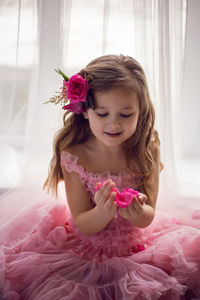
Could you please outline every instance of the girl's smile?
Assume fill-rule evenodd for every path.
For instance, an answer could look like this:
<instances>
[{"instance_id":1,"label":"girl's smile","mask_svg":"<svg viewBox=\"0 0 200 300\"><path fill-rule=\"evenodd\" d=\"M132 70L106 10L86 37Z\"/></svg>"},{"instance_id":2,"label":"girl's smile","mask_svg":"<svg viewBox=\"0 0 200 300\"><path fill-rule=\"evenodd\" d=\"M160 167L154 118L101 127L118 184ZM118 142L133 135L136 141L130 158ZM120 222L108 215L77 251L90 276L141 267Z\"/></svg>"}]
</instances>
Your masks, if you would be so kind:
<instances>
[{"instance_id":1,"label":"girl's smile","mask_svg":"<svg viewBox=\"0 0 200 300\"><path fill-rule=\"evenodd\" d=\"M96 108L94 110L90 109L83 115L87 118L89 122L90 128L92 132L96 139L104 145L111 147L119 147L125 141L131 137L134 133L136 129L139 113L139 102L136 93L133 91L128 91L124 89L116 88L111 90L103 92L99 92L95 93L95 104Z\"/></svg>"},{"instance_id":2,"label":"girl's smile","mask_svg":"<svg viewBox=\"0 0 200 300\"><path fill-rule=\"evenodd\" d=\"M118 137L118 136L122 134L122 132L113 133L105 132L105 134L106 134L112 138Z\"/></svg>"}]
</instances>

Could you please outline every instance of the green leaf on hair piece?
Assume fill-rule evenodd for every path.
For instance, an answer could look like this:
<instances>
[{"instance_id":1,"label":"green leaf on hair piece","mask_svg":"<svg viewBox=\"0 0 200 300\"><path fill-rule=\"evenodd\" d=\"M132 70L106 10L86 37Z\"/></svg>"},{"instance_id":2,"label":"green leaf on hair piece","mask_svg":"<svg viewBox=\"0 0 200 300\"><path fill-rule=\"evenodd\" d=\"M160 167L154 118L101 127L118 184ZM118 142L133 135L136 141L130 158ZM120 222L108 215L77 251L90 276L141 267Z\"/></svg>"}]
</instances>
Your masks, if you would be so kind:
<instances>
[{"instance_id":1,"label":"green leaf on hair piece","mask_svg":"<svg viewBox=\"0 0 200 300\"><path fill-rule=\"evenodd\" d=\"M69 77L63 73L60 69L55 69L55 71L63 77L66 82L70 81L69 80Z\"/></svg>"}]
</instances>

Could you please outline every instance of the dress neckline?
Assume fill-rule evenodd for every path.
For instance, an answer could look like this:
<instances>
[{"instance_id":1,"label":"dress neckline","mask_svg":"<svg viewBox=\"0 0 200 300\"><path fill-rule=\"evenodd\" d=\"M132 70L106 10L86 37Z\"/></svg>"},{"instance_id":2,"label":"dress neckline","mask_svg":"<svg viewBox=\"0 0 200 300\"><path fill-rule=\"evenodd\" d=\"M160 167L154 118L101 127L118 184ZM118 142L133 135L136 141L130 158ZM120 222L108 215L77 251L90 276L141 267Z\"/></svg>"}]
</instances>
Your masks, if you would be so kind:
<instances>
[{"instance_id":1,"label":"dress neckline","mask_svg":"<svg viewBox=\"0 0 200 300\"><path fill-rule=\"evenodd\" d=\"M109 171L108 170L100 172L94 172L86 170L82 165L78 163L79 157L66 151L63 151L61 152L71 158L71 162L72 160L80 170L81 170L90 177L92 176L93 177L100 178L100 177L104 178L108 178L113 177L111 178L129 177L138 177L138 175L134 173L128 172L124 170L122 170L117 174L113 174Z\"/></svg>"}]
</instances>

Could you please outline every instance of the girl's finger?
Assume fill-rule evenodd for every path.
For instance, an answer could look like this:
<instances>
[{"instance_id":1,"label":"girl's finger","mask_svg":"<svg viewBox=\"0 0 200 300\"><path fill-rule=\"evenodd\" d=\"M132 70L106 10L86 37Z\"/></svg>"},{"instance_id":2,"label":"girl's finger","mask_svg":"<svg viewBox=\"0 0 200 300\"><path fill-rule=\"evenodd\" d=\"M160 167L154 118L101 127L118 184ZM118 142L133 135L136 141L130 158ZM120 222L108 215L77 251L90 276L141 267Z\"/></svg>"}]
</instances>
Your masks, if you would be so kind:
<instances>
[{"instance_id":1,"label":"girl's finger","mask_svg":"<svg viewBox=\"0 0 200 300\"><path fill-rule=\"evenodd\" d=\"M117 208L117 204L114 200L116 197L116 192L111 192L111 193L108 199L105 204L106 209L110 210L114 207L116 206Z\"/></svg>"},{"instance_id":2,"label":"girl's finger","mask_svg":"<svg viewBox=\"0 0 200 300\"><path fill-rule=\"evenodd\" d=\"M141 214L143 210L143 209L142 205L138 199L136 199L133 203L133 209L135 209L138 214Z\"/></svg>"},{"instance_id":3,"label":"girl's finger","mask_svg":"<svg viewBox=\"0 0 200 300\"><path fill-rule=\"evenodd\" d=\"M125 218L125 212L126 208L121 209L123 208L119 208L119 214L123 217Z\"/></svg>"},{"instance_id":4,"label":"girl's finger","mask_svg":"<svg viewBox=\"0 0 200 300\"><path fill-rule=\"evenodd\" d=\"M127 208L121 208L120 211L121 216L127 219L130 217L130 211L129 213L130 207L125 207Z\"/></svg>"},{"instance_id":5,"label":"girl's finger","mask_svg":"<svg viewBox=\"0 0 200 300\"><path fill-rule=\"evenodd\" d=\"M110 213L113 217L115 213L116 213L117 209L117 203L114 201L110 199L108 200L110 203L110 205L107 209L107 210L109 213L109 215Z\"/></svg>"},{"instance_id":6,"label":"girl's finger","mask_svg":"<svg viewBox=\"0 0 200 300\"><path fill-rule=\"evenodd\" d=\"M98 181L97 183L96 181L96 188L100 187L99 188L98 191L100 189L104 189L106 185L107 186L110 182L112 182L110 179L104 182L103 183Z\"/></svg>"},{"instance_id":7,"label":"girl's finger","mask_svg":"<svg viewBox=\"0 0 200 300\"><path fill-rule=\"evenodd\" d=\"M137 198L138 198L141 204L144 204L147 200L147 196L144 194L140 193Z\"/></svg>"},{"instance_id":8,"label":"girl's finger","mask_svg":"<svg viewBox=\"0 0 200 300\"><path fill-rule=\"evenodd\" d=\"M102 195L105 199L106 200L107 200L111 193L111 192L115 185L111 180L108 180L102 187Z\"/></svg>"},{"instance_id":9,"label":"girl's finger","mask_svg":"<svg viewBox=\"0 0 200 300\"><path fill-rule=\"evenodd\" d=\"M115 185L113 181L112 183L112 180L107 180L98 190L95 195L95 199L94 199L96 203L97 204L104 205L104 204L107 200L111 192ZM97 185L98 187L98 182Z\"/></svg>"}]
</instances>

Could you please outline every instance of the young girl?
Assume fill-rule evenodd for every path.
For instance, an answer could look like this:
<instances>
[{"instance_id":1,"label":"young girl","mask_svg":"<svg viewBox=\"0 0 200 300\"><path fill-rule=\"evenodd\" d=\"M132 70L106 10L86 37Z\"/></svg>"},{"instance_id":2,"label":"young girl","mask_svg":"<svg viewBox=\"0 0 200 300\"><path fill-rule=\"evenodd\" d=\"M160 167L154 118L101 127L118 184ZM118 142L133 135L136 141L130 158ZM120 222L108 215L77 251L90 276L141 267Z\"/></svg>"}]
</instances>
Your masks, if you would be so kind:
<instances>
[{"instance_id":1,"label":"young girl","mask_svg":"<svg viewBox=\"0 0 200 300\"><path fill-rule=\"evenodd\" d=\"M61 206L57 204L51 209L43 208L42 218L25 237L19 239L14 245L1 247L1 290L5 299L34 299L43 300L80 299L103 300L116 299L120 300L145 299L188 299L200 296L199 280L200 270L200 233L198 222L192 221L188 225L180 224L180 220L155 217L155 213L159 182L159 174L162 167L159 152L159 139L154 127L154 109L149 94L144 71L136 60L127 56L108 55L95 59L77 74L69 78L59 70L64 79L62 92L49 101L56 103L61 103L66 111L64 115L64 127L57 133L54 143L54 154L51 162L49 175L43 187L57 191L58 183L64 180L68 205ZM33 215L33 208L30 212L26 212L26 219ZM17 237L20 231L15 230Z\"/></svg>"}]
</instances>

